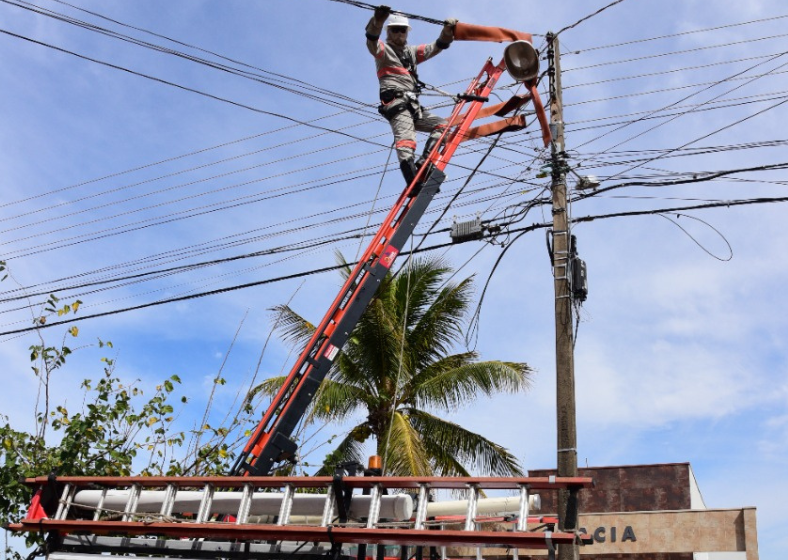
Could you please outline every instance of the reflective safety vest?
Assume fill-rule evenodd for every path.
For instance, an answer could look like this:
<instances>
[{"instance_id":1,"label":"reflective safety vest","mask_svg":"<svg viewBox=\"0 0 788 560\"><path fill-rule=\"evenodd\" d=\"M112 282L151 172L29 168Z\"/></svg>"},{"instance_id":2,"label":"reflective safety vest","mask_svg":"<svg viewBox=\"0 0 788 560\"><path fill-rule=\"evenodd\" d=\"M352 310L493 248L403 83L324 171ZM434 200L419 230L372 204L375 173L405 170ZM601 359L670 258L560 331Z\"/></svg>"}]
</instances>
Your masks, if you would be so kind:
<instances>
[{"instance_id":1,"label":"reflective safety vest","mask_svg":"<svg viewBox=\"0 0 788 560\"><path fill-rule=\"evenodd\" d=\"M366 28L367 42L367 48L374 58L376 67L376 73L379 80L381 94L386 91L419 93L419 84L416 69L417 65L439 54L442 50L436 42L414 46L407 45L401 49L396 49L390 44L379 38L381 29L376 26L372 18Z\"/></svg>"}]
</instances>

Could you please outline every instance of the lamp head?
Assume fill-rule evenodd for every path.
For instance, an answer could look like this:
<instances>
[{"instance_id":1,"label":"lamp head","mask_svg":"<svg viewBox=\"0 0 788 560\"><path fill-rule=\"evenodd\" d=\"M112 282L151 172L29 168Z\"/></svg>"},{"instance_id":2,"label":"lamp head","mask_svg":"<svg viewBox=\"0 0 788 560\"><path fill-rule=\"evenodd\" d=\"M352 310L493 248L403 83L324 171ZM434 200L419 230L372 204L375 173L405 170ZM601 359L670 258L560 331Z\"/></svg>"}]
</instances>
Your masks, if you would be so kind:
<instances>
[{"instance_id":1,"label":"lamp head","mask_svg":"<svg viewBox=\"0 0 788 560\"><path fill-rule=\"evenodd\" d=\"M597 177L593 175L588 175L586 176L582 176L579 178L579 182L577 186L578 189L594 189L598 188L601 184Z\"/></svg>"},{"instance_id":2,"label":"lamp head","mask_svg":"<svg viewBox=\"0 0 788 560\"><path fill-rule=\"evenodd\" d=\"M513 79L519 82L524 81L528 81L537 77L539 72L539 60L537 52L529 41L519 40L511 43L504 49L504 59L507 70Z\"/></svg>"}]
</instances>

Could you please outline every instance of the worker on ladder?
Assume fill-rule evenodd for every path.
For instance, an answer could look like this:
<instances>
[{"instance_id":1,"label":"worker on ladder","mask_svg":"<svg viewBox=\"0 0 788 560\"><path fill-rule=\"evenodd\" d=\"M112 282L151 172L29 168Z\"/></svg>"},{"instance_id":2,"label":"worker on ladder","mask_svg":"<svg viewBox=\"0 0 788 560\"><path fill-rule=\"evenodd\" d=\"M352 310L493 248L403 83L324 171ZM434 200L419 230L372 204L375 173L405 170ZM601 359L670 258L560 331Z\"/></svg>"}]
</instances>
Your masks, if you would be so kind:
<instances>
[{"instance_id":1,"label":"worker on ladder","mask_svg":"<svg viewBox=\"0 0 788 560\"><path fill-rule=\"evenodd\" d=\"M374 56L380 88L380 105L377 110L390 122L395 141L395 147L402 172L407 184L412 182L420 166L435 146L447 123L446 119L432 114L419 103L418 97L422 84L418 79L417 65L435 56L449 47L454 38L454 27L457 23L456 19L447 19L438 39L434 43L411 46L406 43L410 27L407 17L391 13L391 8L387 6L378 6L366 27L366 42L369 52ZM416 131L430 133L421 158L415 162ZM386 41L381 41L380 36L387 17L388 19Z\"/></svg>"}]
</instances>

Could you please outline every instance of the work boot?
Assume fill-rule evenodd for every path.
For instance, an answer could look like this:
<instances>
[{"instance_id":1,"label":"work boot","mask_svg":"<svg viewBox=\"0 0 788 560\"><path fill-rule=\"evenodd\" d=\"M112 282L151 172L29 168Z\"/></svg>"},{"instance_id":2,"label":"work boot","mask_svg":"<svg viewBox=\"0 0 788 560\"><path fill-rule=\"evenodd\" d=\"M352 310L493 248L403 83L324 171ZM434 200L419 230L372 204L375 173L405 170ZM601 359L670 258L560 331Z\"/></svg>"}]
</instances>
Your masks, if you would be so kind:
<instances>
[{"instance_id":1,"label":"work boot","mask_svg":"<svg viewBox=\"0 0 788 560\"><path fill-rule=\"evenodd\" d=\"M400 162L400 165L402 173L407 185L409 186L413 183L418 171L414 162L413 158L409 158ZM408 196L411 197L415 197L421 189L421 184L419 183L412 188Z\"/></svg>"},{"instance_id":2,"label":"work boot","mask_svg":"<svg viewBox=\"0 0 788 560\"><path fill-rule=\"evenodd\" d=\"M400 166L402 173L407 185L410 185L414 180L418 170L414 162L413 158L409 158L400 162Z\"/></svg>"},{"instance_id":3,"label":"work boot","mask_svg":"<svg viewBox=\"0 0 788 560\"><path fill-rule=\"evenodd\" d=\"M434 137L430 136L427 140L422 154L416 163L416 168L420 169L429 156L436 144L438 143L439 137Z\"/></svg>"}]
</instances>

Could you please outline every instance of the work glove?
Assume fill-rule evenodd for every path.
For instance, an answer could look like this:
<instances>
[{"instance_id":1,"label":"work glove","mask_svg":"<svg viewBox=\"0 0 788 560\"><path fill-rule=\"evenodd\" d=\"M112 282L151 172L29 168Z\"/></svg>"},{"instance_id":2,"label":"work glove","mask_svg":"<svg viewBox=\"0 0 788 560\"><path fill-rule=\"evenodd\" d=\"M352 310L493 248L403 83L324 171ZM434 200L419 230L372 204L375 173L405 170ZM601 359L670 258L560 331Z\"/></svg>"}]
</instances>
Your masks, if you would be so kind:
<instances>
[{"instance_id":1,"label":"work glove","mask_svg":"<svg viewBox=\"0 0 788 560\"><path fill-rule=\"evenodd\" d=\"M438 40L441 43L447 45L451 44L454 39L454 29L458 21L456 18L450 18L444 21L444 26Z\"/></svg>"},{"instance_id":2,"label":"work glove","mask_svg":"<svg viewBox=\"0 0 788 560\"><path fill-rule=\"evenodd\" d=\"M385 5L381 5L376 7L374 13L374 19L378 22L383 23L390 14L391 12L391 8Z\"/></svg>"}]
</instances>

